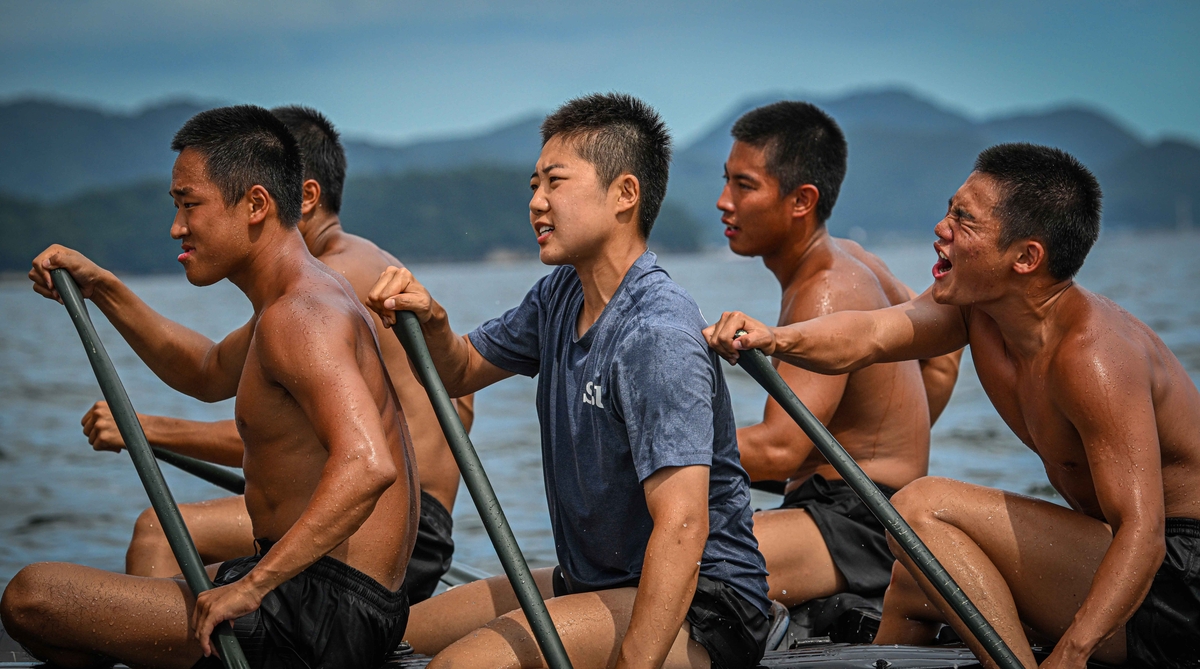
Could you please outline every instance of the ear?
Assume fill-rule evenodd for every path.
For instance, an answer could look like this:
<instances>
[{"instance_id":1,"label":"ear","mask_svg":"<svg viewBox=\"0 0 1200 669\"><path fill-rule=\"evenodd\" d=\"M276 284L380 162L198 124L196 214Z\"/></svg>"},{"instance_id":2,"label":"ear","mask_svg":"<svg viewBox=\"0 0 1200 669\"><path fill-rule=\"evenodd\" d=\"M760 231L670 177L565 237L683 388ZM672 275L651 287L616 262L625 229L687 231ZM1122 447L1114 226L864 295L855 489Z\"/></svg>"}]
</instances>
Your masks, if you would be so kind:
<instances>
[{"instance_id":1,"label":"ear","mask_svg":"<svg viewBox=\"0 0 1200 669\"><path fill-rule=\"evenodd\" d=\"M1041 267L1045 266L1047 262L1047 254L1044 246L1039 240L1029 239L1014 244L1018 253L1013 264L1013 269L1019 274L1031 274Z\"/></svg>"},{"instance_id":2,"label":"ear","mask_svg":"<svg viewBox=\"0 0 1200 669\"><path fill-rule=\"evenodd\" d=\"M791 207L791 211L793 218L803 218L815 211L819 200L819 191L816 186L809 184L803 184L795 189L788 197Z\"/></svg>"},{"instance_id":3,"label":"ear","mask_svg":"<svg viewBox=\"0 0 1200 669\"><path fill-rule=\"evenodd\" d=\"M266 219L272 203L272 200L267 190L262 185L256 184L247 191L246 198L249 208L249 224L254 225L262 224Z\"/></svg>"},{"instance_id":4,"label":"ear","mask_svg":"<svg viewBox=\"0 0 1200 669\"><path fill-rule=\"evenodd\" d=\"M616 194L617 215L624 214L635 208L640 203L640 184L638 180L634 175L626 173L617 177L610 188L610 194L615 188Z\"/></svg>"},{"instance_id":5,"label":"ear","mask_svg":"<svg viewBox=\"0 0 1200 669\"><path fill-rule=\"evenodd\" d=\"M316 209L320 202L321 194L322 193L320 184L315 179L309 179L304 181L302 188L302 205L301 212L302 216L307 215Z\"/></svg>"}]
</instances>

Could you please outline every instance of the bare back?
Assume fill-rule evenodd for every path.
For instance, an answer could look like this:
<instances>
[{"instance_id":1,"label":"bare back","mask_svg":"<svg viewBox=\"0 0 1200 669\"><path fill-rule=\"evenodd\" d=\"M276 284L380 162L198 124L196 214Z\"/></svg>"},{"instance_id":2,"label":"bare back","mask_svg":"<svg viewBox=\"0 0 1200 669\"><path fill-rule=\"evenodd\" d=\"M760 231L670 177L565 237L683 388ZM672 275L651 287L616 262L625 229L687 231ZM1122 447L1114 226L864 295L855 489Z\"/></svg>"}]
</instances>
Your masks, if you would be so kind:
<instances>
[{"instance_id":1,"label":"bare back","mask_svg":"<svg viewBox=\"0 0 1200 669\"><path fill-rule=\"evenodd\" d=\"M929 415L925 388L919 364L914 360L896 363L876 364L851 373L845 378L844 387L831 416L824 423L873 480L897 489L927 473L929 448ZM784 325L839 311L880 309L908 300L908 289L892 275L881 261L855 244L829 238L832 243L814 251L784 290L779 324ZM841 477L814 448L790 479L789 490L816 472L829 479ZM769 401L767 412L783 411L774 401Z\"/></svg>"},{"instance_id":2,"label":"bare back","mask_svg":"<svg viewBox=\"0 0 1200 669\"><path fill-rule=\"evenodd\" d=\"M1007 349L997 323L980 309L964 309L974 360L982 385L1006 424L1042 459L1050 482L1073 508L1095 518L1112 522L1104 513L1093 464L1102 454L1085 450L1083 438L1070 413L1075 404L1091 405L1094 411L1105 411L1105 395L1119 400L1116 408L1132 417L1142 414L1137 390L1117 375L1143 380L1148 386L1153 422L1147 421L1145 431L1130 435L1131 443L1110 445L1117 451L1155 443L1160 452L1162 492L1166 517L1200 518L1200 394L1180 362L1150 328L1108 299L1072 285L1065 293L1053 317L1054 327L1044 349L1027 361ZM1109 495L1126 495L1137 486L1107 491ZM1145 434L1157 427L1157 435Z\"/></svg>"},{"instance_id":3,"label":"bare back","mask_svg":"<svg viewBox=\"0 0 1200 669\"><path fill-rule=\"evenodd\" d=\"M314 498L323 475L332 467L330 444L322 443L335 421L362 421L373 412L381 418L387 448L398 472L394 483L379 497L366 521L328 555L358 569L391 589L399 588L415 537L419 507L410 440L399 405L382 362L371 319L344 279L323 265L312 260L281 294L261 309L237 391L235 418L245 446L246 504L256 537L277 541L297 523ZM319 405L320 411L309 410L290 388L312 368L324 368L322 377L333 381L306 402ZM340 394L345 387L365 386L374 407L330 406L354 399ZM337 366L336 357L298 345L288 352L290 341L318 341L323 348L358 364ZM296 329L312 330L296 338Z\"/></svg>"},{"instance_id":4,"label":"bare back","mask_svg":"<svg viewBox=\"0 0 1200 669\"><path fill-rule=\"evenodd\" d=\"M421 489L436 498L447 510L452 509L459 486L459 471L424 388L413 373L405 351L397 339L384 329L382 322L374 311L368 311L377 332L383 359L408 422L420 478ZM352 286L360 303L366 300L370 289L388 266L404 267L400 261L367 239L342 231L317 259L342 275Z\"/></svg>"}]
</instances>

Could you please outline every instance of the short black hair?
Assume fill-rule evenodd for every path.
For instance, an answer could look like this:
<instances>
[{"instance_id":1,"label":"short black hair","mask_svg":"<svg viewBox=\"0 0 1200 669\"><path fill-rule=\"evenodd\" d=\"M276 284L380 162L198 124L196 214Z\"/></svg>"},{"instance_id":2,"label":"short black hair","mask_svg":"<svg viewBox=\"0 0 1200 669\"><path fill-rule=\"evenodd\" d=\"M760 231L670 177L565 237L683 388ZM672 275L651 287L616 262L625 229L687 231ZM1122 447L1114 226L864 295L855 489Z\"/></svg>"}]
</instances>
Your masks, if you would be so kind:
<instances>
[{"instance_id":1,"label":"short black hair","mask_svg":"<svg viewBox=\"0 0 1200 669\"><path fill-rule=\"evenodd\" d=\"M578 154L594 166L603 187L607 188L620 174L629 173L638 179L641 190L638 225L642 238L648 238L666 193L672 149L669 131L657 112L645 102L626 94L609 93L587 95L569 101L545 118L541 126L542 146L554 136L575 140Z\"/></svg>"},{"instance_id":2,"label":"short black hair","mask_svg":"<svg viewBox=\"0 0 1200 669\"><path fill-rule=\"evenodd\" d=\"M846 173L848 149L844 134L833 118L811 103L796 101L781 101L749 111L737 120L730 131L734 139L764 150L766 155L766 169L779 183L780 196L786 196L802 185L811 184L817 188L819 195L816 210L817 219L823 223L830 217Z\"/></svg>"},{"instance_id":3,"label":"short black hair","mask_svg":"<svg viewBox=\"0 0 1200 669\"><path fill-rule=\"evenodd\" d=\"M226 206L231 206L241 200L252 186L261 184L275 200L280 218L284 226L293 227L299 222L301 213L303 170L298 144L284 124L267 109L250 104L211 109L197 114L187 121L174 137L170 148L178 153L190 147L196 150L206 159L206 174L221 190Z\"/></svg>"},{"instance_id":4,"label":"short black hair","mask_svg":"<svg viewBox=\"0 0 1200 669\"><path fill-rule=\"evenodd\" d=\"M983 151L976 160L974 170L995 180L1000 190L1000 200L994 212L1001 221L1000 248L1005 249L1019 239L1037 239L1046 246L1049 273L1059 281L1075 277L1100 232L1102 191L1094 175L1074 157L1060 149L1025 143L1010 143L993 146Z\"/></svg>"},{"instance_id":5,"label":"short black hair","mask_svg":"<svg viewBox=\"0 0 1200 669\"><path fill-rule=\"evenodd\" d=\"M304 180L313 179L321 185L321 199L326 208L335 214L339 213L347 167L346 155L339 134L327 117L315 109L299 105L275 107L271 112L282 121L299 144L304 168Z\"/></svg>"}]
</instances>

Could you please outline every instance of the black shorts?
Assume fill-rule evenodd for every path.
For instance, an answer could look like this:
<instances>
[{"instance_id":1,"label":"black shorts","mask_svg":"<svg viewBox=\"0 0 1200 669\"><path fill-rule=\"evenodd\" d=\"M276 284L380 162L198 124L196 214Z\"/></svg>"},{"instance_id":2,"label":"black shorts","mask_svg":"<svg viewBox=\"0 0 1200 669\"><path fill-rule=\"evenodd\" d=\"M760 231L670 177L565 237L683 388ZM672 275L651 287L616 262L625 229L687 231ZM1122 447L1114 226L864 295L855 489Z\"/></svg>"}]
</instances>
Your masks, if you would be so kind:
<instances>
[{"instance_id":1,"label":"black shorts","mask_svg":"<svg viewBox=\"0 0 1200 669\"><path fill-rule=\"evenodd\" d=\"M706 649L713 669L739 669L755 667L763 657L770 626L769 618L725 582L699 576L696 592L685 618L691 627L690 637ZM556 566L553 572L553 587L555 597L589 591L572 589L560 567ZM638 578L629 582L615 587L638 587Z\"/></svg>"},{"instance_id":2,"label":"black shorts","mask_svg":"<svg viewBox=\"0 0 1200 669\"><path fill-rule=\"evenodd\" d=\"M1200 520L1185 518L1167 518L1166 523L1166 555L1142 604L1126 624L1128 665L1134 667L1174 668L1200 667L1200 561Z\"/></svg>"},{"instance_id":3,"label":"black shorts","mask_svg":"<svg viewBox=\"0 0 1200 669\"><path fill-rule=\"evenodd\" d=\"M408 620L409 605L405 588L393 593L367 575L326 555L267 594L256 611L232 621L233 630L252 669L363 669L379 667L402 640ZM219 568L214 583L219 586L231 583L245 576L270 548L271 541L257 540L257 555L225 561ZM198 669L221 669L221 661L214 655L202 659L194 666Z\"/></svg>"},{"instance_id":4,"label":"black shorts","mask_svg":"<svg viewBox=\"0 0 1200 669\"><path fill-rule=\"evenodd\" d=\"M835 565L847 581L846 591L868 597L882 596L889 582L894 558L887 544L885 529L845 481L839 480L826 480L822 475L813 475L797 488L786 494L780 509L803 509L811 516L823 538ZM897 491L887 486L876 484L889 500Z\"/></svg>"},{"instance_id":5,"label":"black shorts","mask_svg":"<svg viewBox=\"0 0 1200 669\"><path fill-rule=\"evenodd\" d=\"M421 507L416 542L407 568L404 585L412 605L430 598L437 587L439 580L450 568L454 550L452 535L453 521L450 513L438 500L424 491L420 492Z\"/></svg>"}]
</instances>

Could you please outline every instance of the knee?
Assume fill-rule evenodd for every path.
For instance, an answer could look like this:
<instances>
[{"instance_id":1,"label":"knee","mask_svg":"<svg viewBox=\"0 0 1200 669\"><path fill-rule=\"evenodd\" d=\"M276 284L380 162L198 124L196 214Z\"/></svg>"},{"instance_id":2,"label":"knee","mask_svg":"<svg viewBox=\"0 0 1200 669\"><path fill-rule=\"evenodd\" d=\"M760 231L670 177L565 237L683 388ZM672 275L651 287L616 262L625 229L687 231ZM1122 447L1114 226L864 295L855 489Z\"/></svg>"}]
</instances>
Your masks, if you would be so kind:
<instances>
[{"instance_id":1,"label":"knee","mask_svg":"<svg viewBox=\"0 0 1200 669\"><path fill-rule=\"evenodd\" d=\"M892 503L905 520L916 529L916 525L933 520L936 508L935 500L944 499L947 489L955 483L951 480L940 477L927 476L917 479L900 489L891 499Z\"/></svg>"},{"instance_id":2,"label":"knee","mask_svg":"<svg viewBox=\"0 0 1200 669\"><path fill-rule=\"evenodd\" d=\"M136 544L152 544L165 543L166 539L157 515L151 507L141 513L135 522L131 547Z\"/></svg>"},{"instance_id":3,"label":"knee","mask_svg":"<svg viewBox=\"0 0 1200 669\"><path fill-rule=\"evenodd\" d=\"M51 609L48 594L53 590L47 577L44 563L29 565L17 573L9 583L0 599L0 617L4 630L19 642L27 642L36 631L47 629L46 618Z\"/></svg>"}]
</instances>

